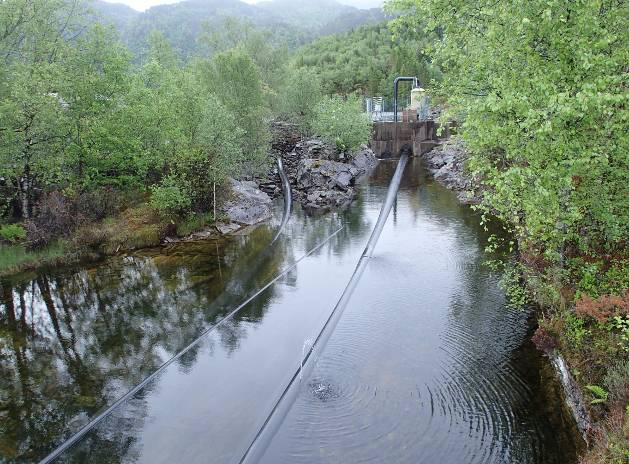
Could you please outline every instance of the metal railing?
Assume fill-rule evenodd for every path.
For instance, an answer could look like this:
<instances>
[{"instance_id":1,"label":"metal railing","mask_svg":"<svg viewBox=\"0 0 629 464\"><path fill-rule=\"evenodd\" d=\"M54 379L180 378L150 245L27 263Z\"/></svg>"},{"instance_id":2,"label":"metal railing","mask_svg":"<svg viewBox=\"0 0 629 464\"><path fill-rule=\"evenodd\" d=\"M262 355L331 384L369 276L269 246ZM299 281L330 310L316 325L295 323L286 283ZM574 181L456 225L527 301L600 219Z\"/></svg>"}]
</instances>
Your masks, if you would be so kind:
<instances>
[{"instance_id":1,"label":"metal railing","mask_svg":"<svg viewBox=\"0 0 629 464\"><path fill-rule=\"evenodd\" d=\"M373 122L393 122L396 120L393 108L394 108L394 103L392 99L388 99L381 96L377 96L373 97L364 97L363 104L363 109L369 116ZM422 105L422 108L418 110L418 120L422 121L432 119L432 116L429 110L429 103L427 99L426 105ZM407 97L398 101L398 115L397 120L401 121L403 117L403 112L402 108L407 108L410 104L410 97Z\"/></svg>"},{"instance_id":2,"label":"metal railing","mask_svg":"<svg viewBox=\"0 0 629 464\"><path fill-rule=\"evenodd\" d=\"M392 122L395 120L394 107L394 101L381 96L375 96L373 97L364 97L364 110L370 117L373 122ZM399 102L400 107L405 107L410 105L410 96L404 100ZM402 111L398 111L398 119L401 119L402 115Z\"/></svg>"}]
</instances>

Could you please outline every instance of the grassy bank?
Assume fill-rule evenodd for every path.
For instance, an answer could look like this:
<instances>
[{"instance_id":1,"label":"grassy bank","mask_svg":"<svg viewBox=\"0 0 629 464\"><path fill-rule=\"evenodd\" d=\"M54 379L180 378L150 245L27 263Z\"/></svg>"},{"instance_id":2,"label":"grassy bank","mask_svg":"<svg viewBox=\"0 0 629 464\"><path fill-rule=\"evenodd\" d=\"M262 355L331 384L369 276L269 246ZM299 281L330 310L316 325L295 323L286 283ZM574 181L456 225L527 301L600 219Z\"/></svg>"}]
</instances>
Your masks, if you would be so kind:
<instances>
[{"instance_id":1,"label":"grassy bank","mask_svg":"<svg viewBox=\"0 0 629 464\"><path fill-rule=\"evenodd\" d=\"M0 244L0 276L19 272L27 269L31 269L46 265L53 265L60 262L65 262L69 260L67 252L67 245L61 241L40 250L30 250L22 244Z\"/></svg>"},{"instance_id":2,"label":"grassy bank","mask_svg":"<svg viewBox=\"0 0 629 464\"><path fill-rule=\"evenodd\" d=\"M211 213L189 215L184 218L166 219L157 214L147 203L126 209L115 217L108 217L102 220L83 224L71 233L39 248L32 249L25 240L0 243L0 277L28 270L32 270L44 267L74 264L81 261L95 260L107 256L144 248L159 246L166 237L177 237L182 238L207 229L215 222Z\"/></svg>"}]
</instances>

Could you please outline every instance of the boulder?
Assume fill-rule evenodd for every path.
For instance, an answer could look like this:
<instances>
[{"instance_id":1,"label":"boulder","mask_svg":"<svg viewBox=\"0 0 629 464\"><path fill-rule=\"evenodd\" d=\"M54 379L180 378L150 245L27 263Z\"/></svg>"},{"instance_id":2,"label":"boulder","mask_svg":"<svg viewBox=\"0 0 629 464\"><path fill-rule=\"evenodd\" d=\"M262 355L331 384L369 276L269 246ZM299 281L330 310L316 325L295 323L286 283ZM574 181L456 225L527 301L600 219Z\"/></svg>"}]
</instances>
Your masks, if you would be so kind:
<instances>
[{"instance_id":1,"label":"boulder","mask_svg":"<svg viewBox=\"0 0 629 464\"><path fill-rule=\"evenodd\" d=\"M358 170L360 175L365 174L375 167L378 163L378 159L376 157L374 153L370 148L364 145L352 156L351 164Z\"/></svg>"},{"instance_id":2,"label":"boulder","mask_svg":"<svg viewBox=\"0 0 629 464\"><path fill-rule=\"evenodd\" d=\"M252 225L268 219L272 216L272 200L267 194L258 189L255 182L247 181L238 181L231 179L231 188L234 196L226 203L222 209L232 223L248 225Z\"/></svg>"},{"instance_id":3,"label":"boulder","mask_svg":"<svg viewBox=\"0 0 629 464\"><path fill-rule=\"evenodd\" d=\"M230 234L237 231L241 229L241 225L236 223L231 223L227 224L223 223L219 223L215 225L217 230L220 234L225 235Z\"/></svg>"}]
</instances>

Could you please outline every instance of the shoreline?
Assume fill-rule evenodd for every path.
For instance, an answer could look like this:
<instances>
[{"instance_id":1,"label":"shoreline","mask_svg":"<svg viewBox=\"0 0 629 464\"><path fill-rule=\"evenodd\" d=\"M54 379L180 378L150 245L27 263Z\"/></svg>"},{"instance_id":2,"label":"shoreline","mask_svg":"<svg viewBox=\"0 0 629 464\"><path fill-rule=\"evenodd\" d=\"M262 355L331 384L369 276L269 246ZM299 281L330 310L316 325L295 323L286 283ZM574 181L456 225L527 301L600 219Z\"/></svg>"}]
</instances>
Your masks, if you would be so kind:
<instances>
[{"instance_id":1,"label":"shoreline","mask_svg":"<svg viewBox=\"0 0 629 464\"><path fill-rule=\"evenodd\" d=\"M434 149L418 157L426 164L428 171L433 179L437 182L456 193L458 199L461 204L472 205L480 203L481 199L479 195L480 180L471 178L464 170L468 155L462 142L458 140L447 139ZM586 455L597 452L597 443L593 441L592 436L604 426L593 421L591 412L584 398L584 389L571 372L568 361L559 348L545 350L538 347L537 349L543 353L552 367L555 378L561 386L561 393L563 397L563 406L569 411L586 446ZM540 328L540 318L544 318L544 312L542 308L537 311L536 328Z\"/></svg>"}]
</instances>

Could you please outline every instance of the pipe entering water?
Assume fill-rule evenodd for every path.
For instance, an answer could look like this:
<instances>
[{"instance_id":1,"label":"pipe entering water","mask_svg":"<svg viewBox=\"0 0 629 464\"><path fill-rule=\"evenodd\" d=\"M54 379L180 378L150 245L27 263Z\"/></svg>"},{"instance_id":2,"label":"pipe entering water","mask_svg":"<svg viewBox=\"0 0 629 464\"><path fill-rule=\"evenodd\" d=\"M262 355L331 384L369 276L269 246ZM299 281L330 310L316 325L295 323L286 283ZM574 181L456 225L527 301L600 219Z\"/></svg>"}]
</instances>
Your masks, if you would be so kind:
<instances>
[{"instance_id":1,"label":"pipe entering water","mask_svg":"<svg viewBox=\"0 0 629 464\"><path fill-rule=\"evenodd\" d=\"M290 381L240 461L241 464L256 463L261 459L283 420L294 403L298 393L297 386L305 376L307 378L314 365L313 354L316 349L321 352L335 328L358 283L374 250L397 196L404 170L408 161L409 155L408 150L404 150L401 155L395 172L389 185L386 197L377 221L361 257L349 281L336 305L316 338L304 355Z\"/></svg>"},{"instance_id":2,"label":"pipe entering water","mask_svg":"<svg viewBox=\"0 0 629 464\"><path fill-rule=\"evenodd\" d=\"M342 230L343 226L327 237L286 269L249 297L242 303L232 310L223 318L205 330L185 348L163 364L155 371L132 389L118 399L42 460L38 464L47 464L52 462L81 440L86 434L100 423L118 407L130 399L168 367L199 343L203 338L217 329L235 316L239 311L256 298L265 290L296 267L298 263L315 252L328 242ZM284 210L281 223L272 241L261 251L243 279L248 280L256 274L264 260L277 248L273 246L281 235L290 218L292 207L292 194L289 181L284 170L282 160L278 156L277 160L279 173L281 178L284 197ZM228 284L226 289L215 301L221 305L239 292L239 288L233 288Z\"/></svg>"},{"instance_id":3,"label":"pipe entering water","mask_svg":"<svg viewBox=\"0 0 629 464\"><path fill-rule=\"evenodd\" d=\"M278 230L276 234L271 243L272 244L279 238L283 231L290 217L292 209L292 193L289 181L287 176L284 170L282 158L278 156L277 161L278 169L281 180L284 199L284 210L282 220Z\"/></svg>"}]
</instances>

